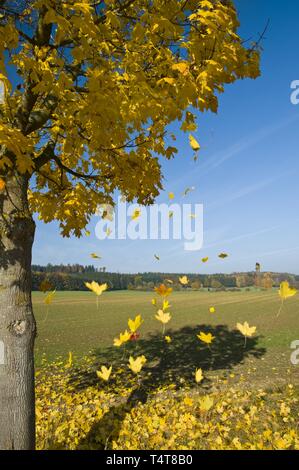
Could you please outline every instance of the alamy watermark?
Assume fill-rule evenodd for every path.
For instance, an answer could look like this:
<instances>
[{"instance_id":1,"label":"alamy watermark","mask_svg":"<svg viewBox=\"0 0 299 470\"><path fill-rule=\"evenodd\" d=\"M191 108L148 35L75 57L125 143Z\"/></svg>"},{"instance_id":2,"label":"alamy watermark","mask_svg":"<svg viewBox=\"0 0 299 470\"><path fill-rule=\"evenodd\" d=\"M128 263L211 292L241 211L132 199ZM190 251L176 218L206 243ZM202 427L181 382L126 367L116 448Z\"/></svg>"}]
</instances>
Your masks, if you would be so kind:
<instances>
[{"instance_id":1,"label":"alamy watermark","mask_svg":"<svg viewBox=\"0 0 299 470\"><path fill-rule=\"evenodd\" d=\"M154 205L147 207L141 207L136 204L128 204L118 197L118 201L115 207L107 205L100 206L98 214L101 218L96 225L95 232L97 238L101 240L107 239L114 239L123 240L127 239L134 240L182 240L184 243L184 250L189 251L197 251L201 249L203 245L203 204L178 204L174 203L170 204L163 203Z\"/></svg>"},{"instance_id":2,"label":"alamy watermark","mask_svg":"<svg viewBox=\"0 0 299 470\"><path fill-rule=\"evenodd\" d=\"M0 365L4 365L5 363L5 357L4 352L5 352L4 348L4 344L3 341L0 340Z\"/></svg>"},{"instance_id":3,"label":"alamy watermark","mask_svg":"<svg viewBox=\"0 0 299 470\"><path fill-rule=\"evenodd\" d=\"M294 105L298 105L299 103L299 80L293 80L291 84L291 89L293 90L290 97L291 103Z\"/></svg>"},{"instance_id":4,"label":"alamy watermark","mask_svg":"<svg viewBox=\"0 0 299 470\"><path fill-rule=\"evenodd\" d=\"M5 98L5 88L4 83L1 79L0 82L0 104L4 104Z\"/></svg>"},{"instance_id":5,"label":"alamy watermark","mask_svg":"<svg viewBox=\"0 0 299 470\"><path fill-rule=\"evenodd\" d=\"M294 350L291 355L290 360L293 366L294 365L299 365L299 340L294 340L291 344L291 349L295 349Z\"/></svg>"}]
</instances>

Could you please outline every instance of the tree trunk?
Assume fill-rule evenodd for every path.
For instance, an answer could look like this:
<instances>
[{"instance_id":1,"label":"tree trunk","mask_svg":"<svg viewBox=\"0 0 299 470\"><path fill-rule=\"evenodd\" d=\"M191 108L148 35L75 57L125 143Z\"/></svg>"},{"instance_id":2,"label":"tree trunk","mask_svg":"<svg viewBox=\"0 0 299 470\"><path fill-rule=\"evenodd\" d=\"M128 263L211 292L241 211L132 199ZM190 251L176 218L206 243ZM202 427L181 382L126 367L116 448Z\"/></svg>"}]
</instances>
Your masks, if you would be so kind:
<instances>
[{"instance_id":1,"label":"tree trunk","mask_svg":"<svg viewBox=\"0 0 299 470\"><path fill-rule=\"evenodd\" d=\"M13 449L24 450L35 449L34 365L33 351L36 327L32 309L31 292L31 257L32 245L34 237L35 225L28 208L27 190L28 186L28 178L23 176L10 176L5 180L6 186L0 193L0 449Z\"/></svg>"}]
</instances>

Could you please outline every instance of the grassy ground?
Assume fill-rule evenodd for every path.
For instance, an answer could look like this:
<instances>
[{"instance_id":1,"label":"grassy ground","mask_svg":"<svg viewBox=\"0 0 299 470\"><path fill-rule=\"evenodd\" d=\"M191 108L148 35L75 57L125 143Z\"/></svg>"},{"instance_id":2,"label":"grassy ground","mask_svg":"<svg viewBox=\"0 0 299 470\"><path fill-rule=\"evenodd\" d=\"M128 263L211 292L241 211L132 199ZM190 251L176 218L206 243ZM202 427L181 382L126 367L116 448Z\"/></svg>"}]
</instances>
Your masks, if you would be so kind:
<instances>
[{"instance_id":1,"label":"grassy ground","mask_svg":"<svg viewBox=\"0 0 299 470\"><path fill-rule=\"evenodd\" d=\"M172 318L166 331L172 338L172 342L168 345L162 340L161 325L154 317L155 309L151 304L152 293L142 292L121 291L103 293L97 310L94 294L87 292L58 292L47 313L47 307L43 302L44 295L40 293L33 293L34 306L38 328L38 336L36 346L36 357L38 366L44 354L49 361L59 356L66 360L69 350L73 352L76 361L93 350L98 364L122 363L124 352L112 346L114 337L126 328L128 318L140 313L145 321L140 330L141 336L138 341L129 345L133 355L145 354L148 359L147 366L153 370L150 381L158 386L165 385L174 381L185 383L193 380L193 374L196 367L201 367L211 379L221 376L223 382L226 377L230 386L235 380L240 386L240 378L245 387L275 387L290 382L299 384L299 366L293 366L290 361L291 350L290 345L292 341L299 339L299 296L287 300L281 315L277 317L280 304L277 292L175 292L170 297ZM246 321L257 327L257 334L247 342L247 346L244 350L244 339L235 329L236 323ZM196 334L200 331L211 332L216 338L210 350L198 341ZM216 314L210 314L208 308L213 305L216 309Z\"/></svg>"}]
</instances>

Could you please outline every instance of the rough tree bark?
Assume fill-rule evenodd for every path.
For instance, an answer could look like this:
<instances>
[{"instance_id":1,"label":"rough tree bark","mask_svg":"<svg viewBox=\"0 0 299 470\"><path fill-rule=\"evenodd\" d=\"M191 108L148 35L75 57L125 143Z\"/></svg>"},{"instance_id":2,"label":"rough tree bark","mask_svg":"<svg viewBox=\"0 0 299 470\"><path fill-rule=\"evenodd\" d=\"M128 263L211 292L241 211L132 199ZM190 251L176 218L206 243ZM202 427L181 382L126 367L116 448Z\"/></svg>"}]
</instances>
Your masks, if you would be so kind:
<instances>
[{"instance_id":1,"label":"rough tree bark","mask_svg":"<svg viewBox=\"0 0 299 470\"><path fill-rule=\"evenodd\" d=\"M34 373L34 362L33 351L36 328L32 309L31 292L31 252L35 229L35 225L28 208L27 190L28 186L28 178L23 176L11 176L6 178L6 187L0 194L0 357L0 449L33 449L35 445Z\"/></svg>"}]
</instances>

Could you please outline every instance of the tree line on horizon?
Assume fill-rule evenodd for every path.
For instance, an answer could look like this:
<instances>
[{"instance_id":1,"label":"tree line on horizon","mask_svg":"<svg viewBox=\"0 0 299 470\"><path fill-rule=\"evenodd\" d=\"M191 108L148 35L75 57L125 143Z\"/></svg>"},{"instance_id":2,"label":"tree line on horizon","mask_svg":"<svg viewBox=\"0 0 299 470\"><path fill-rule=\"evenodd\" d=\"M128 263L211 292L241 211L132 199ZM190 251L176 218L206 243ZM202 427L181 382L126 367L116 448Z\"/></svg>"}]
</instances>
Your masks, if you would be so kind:
<instances>
[{"instance_id":1,"label":"tree line on horizon","mask_svg":"<svg viewBox=\"0 0 299 470\"><path fill-rule=\"evenodd\" d=\"M158 284L165 283L170 285L175 290L191 289L198 290L205 288L216 290L238 289L255 287L265 289L270 289L273 287L278 287L282 281L286 280L295 287L299 287L299 275L287 273L258 272L236 272L229 274L222 273L208 274L203 274L187 273L189 282L188 286L182 287L178 280L179 276L186 273L169 273L155 272L133 273L107 272L105 267L97 268L93 265L82 265L78 264L56 265L49 264L45 266L37 265L32 265L33 291L40 290L41 283L46 280L53 289L70 291L83 290L87 290L85 282L94 280L100 283L107 283L110 290L141 290L150 291Z\"/></svg>"}]
</instances>

